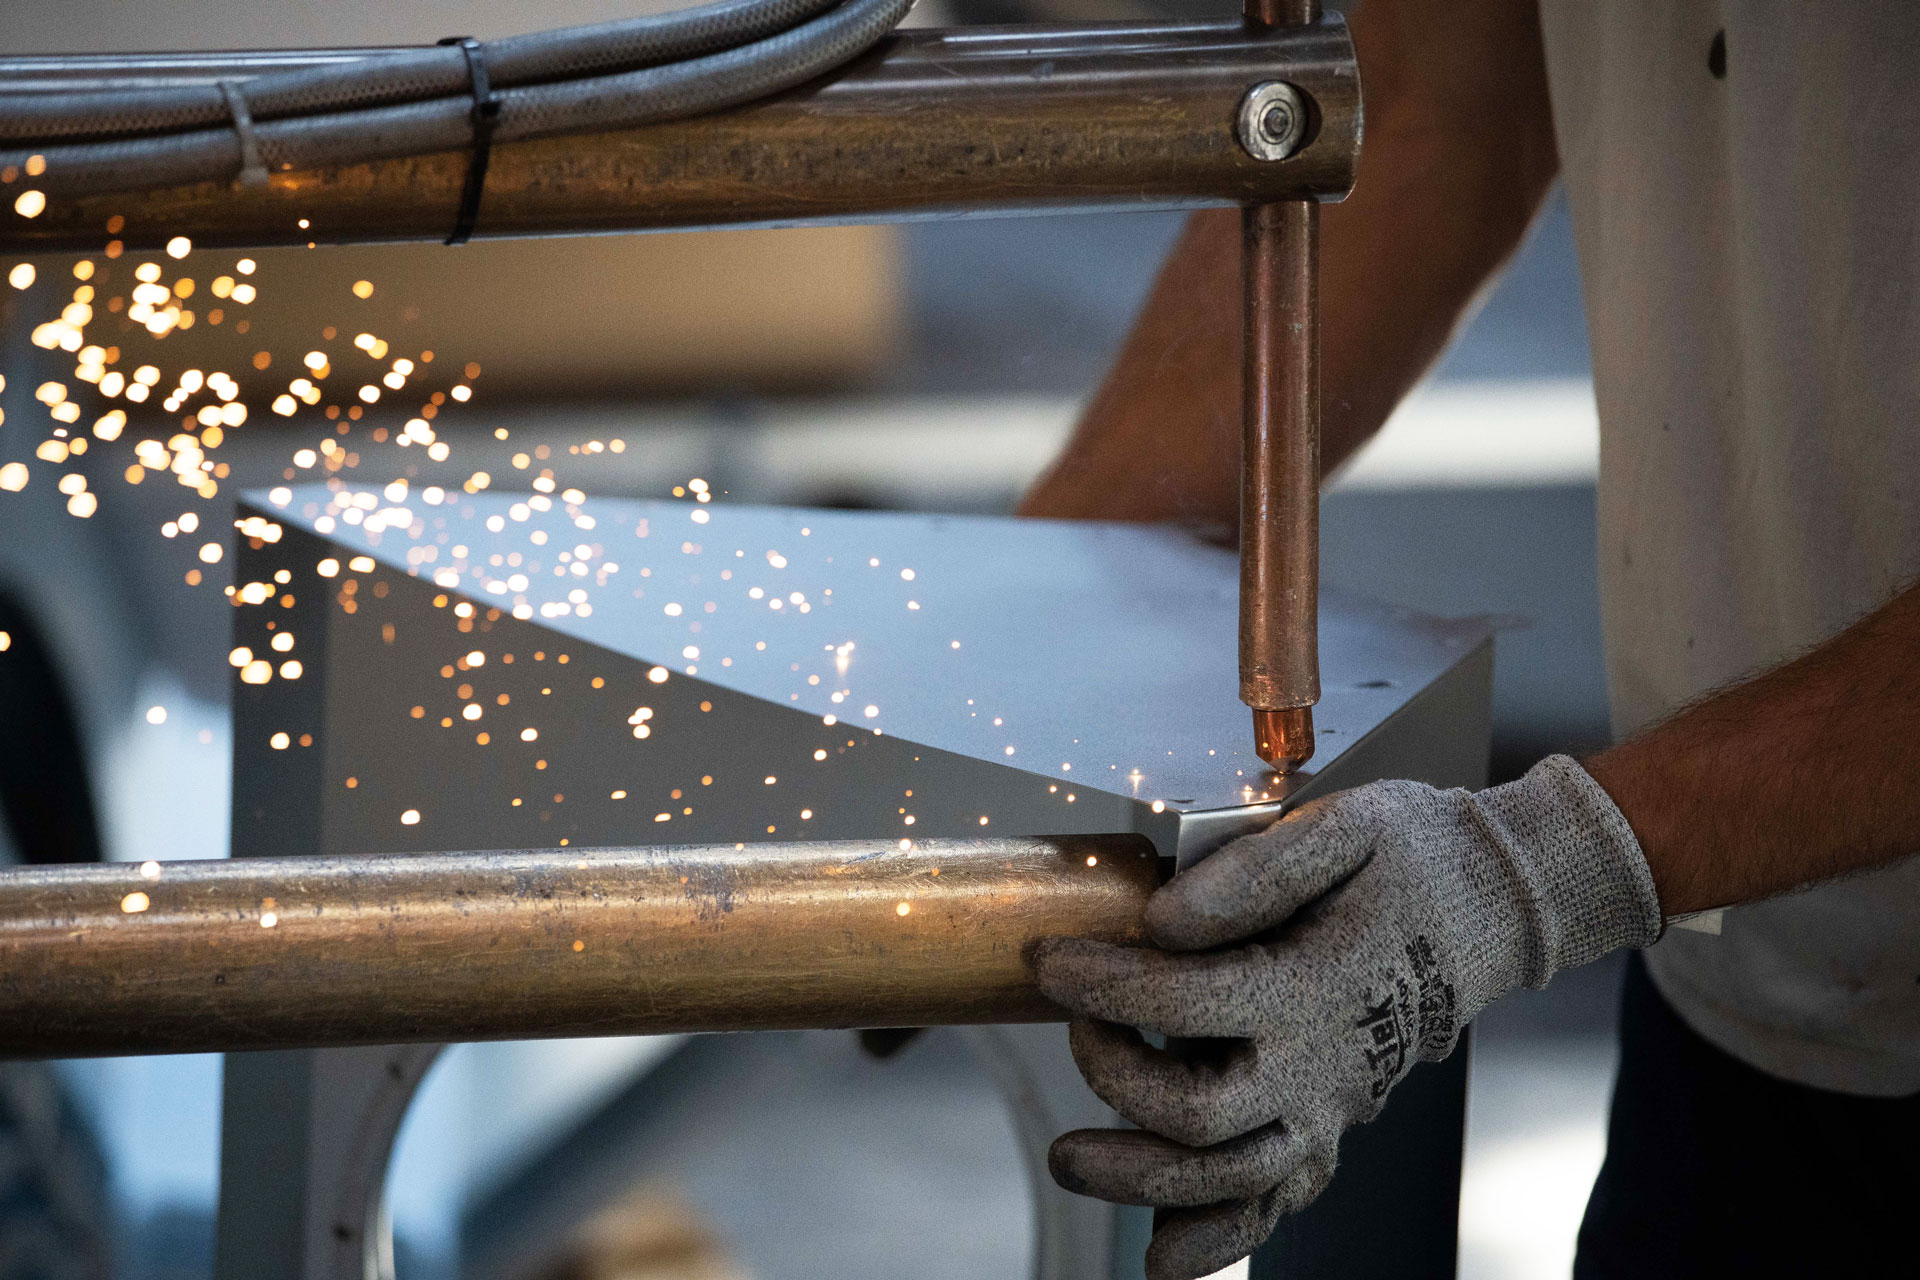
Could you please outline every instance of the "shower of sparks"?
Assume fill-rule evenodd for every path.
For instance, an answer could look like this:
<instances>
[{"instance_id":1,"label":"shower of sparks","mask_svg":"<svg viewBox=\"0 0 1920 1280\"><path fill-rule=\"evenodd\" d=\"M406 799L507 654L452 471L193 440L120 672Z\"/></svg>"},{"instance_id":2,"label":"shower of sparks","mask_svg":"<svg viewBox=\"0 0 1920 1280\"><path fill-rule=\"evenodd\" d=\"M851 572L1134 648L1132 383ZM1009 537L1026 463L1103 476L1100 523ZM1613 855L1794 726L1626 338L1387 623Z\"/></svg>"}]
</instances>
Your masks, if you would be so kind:
<instances>
[{"instance_id":1,"label":"shower of sparks","mask_svg":"<svg viewBox=\"0 0 1920 1280\"><path fill-rule=\"evenodd\" d=\"M232 571L228 540L243 537L255 548L282 541L286 528L272 516L248 515L221 529L206 508L232 474L220 452L237 433L270 428L286 442L285 463L268 503L288 511L302 482L323 484L328 492L296 513L324 538L352 529L378 546L383 534L404 538L404 572L441 590L433 602L457 633L441 674L473 673L514 661L473 644L493 621L592 617L598 592L655 589L659 615L690 631L676 668L652 664L644 681L657 687L708 662L724 668L781 654L764 640L733 654L699 636L703 620L723 609L749 606L771 625L834 606L834 589L795 586L813 544L797 541L782 547L730 545L714 484L699 476L670 487L687 517L667 533L663 516L625 531L601 528L579 469L628 450L618 437L514 449L498 477L476 467L455 483L425 484L406 478L350 487L353 472L392 474L415 456L449 464L456 450L443 415L472 402L482 369L426 349L402 350L373 324L327 324L319 342L290 351L245 350L249 311L272 283L254 259L199 248L176 235L157 253L129 253L118 238L65 272L20 262L4 266L6 282L35 320L28 336L38 349L72 358L71 371L33 381L31 412L44 416L27 456L0 459L0 495L49 484L74 519L93 518L113 484L174 484L185 490L158 534L177 545L186 588L220 585L235 607L294 607L288 569L268 581L220 582ZM870 722L857 732L880 736L881 705L857 695L855 641L841 639L790 665L793 703L823 695L835 711ZM508 693L473 692L469 678L451 704L399 711L427 729L465 724L474 747L541 741L537 710L511 727ZM227 655L238 681L251 687L300 680L305 672L295 631L285 623ZM374 556L337 551L312 565L334 607L349 616L387 589ZM938 574L869 555L862 581L890 587L889 605L925 617L938 612ZM495 545L483 551L450 540L447 517L465 498L496 488L516 491L503 511L483 518ZM167 338L204 324L234 335L232 368L193 368L168 358ZM658 749L664 718L594 676L609 715L623 715L639 752ZM719 556L727 566L667 588L665 559L696 566ZM47 208L44 194L28 187L10 201L19 217L36 217ZM267 735L273 752L312 746L312 736L290 728ZM624 572L611 545L617 531L642 542ZM676 787L656 823L694 814ZM857 744L850 736L844 747L808 747L813 762L830 764ZM347 309L375 295L374 281L353 282ZM420 809L405 808L400 825L430 827ZM129 914L147 909L146 894L133 893L121 905ZM931 643L948 653L963 647L950 631ZM1000 758L1015 757L1019 745L1000 736ZM146 720L163 725L167 709L154 705ZM816 808L782 809L811 822ZM829 711L819 724L834 730L841 716ZM1143 775L1127 774L1137 796Z\"/></svg>"},{"instance_id":2,"label":"shower of sparks","mask_svg":"<svg viewBox=\"0 0 1920 1280\"><path fill-rule=\"evenodd\" d=\"M45 471L73 517L86 519L98 512L102 496L93 487L107 474L133 486L168 476L203 502L215 497L232 469L217 453L230 434L255 419L233 371L170 367L163 341L174 332L226 324L237 339L248 331L247 311L261 295L255 260L197 251L187 236L174 236L157 255L129 254L118 239L107 241L101 255L74 263L68 282L23 261L6 270L7 281L42 317L28 335L41 350L71 355L71 374L39 381L33 392L47 423L29 458L0 459L0 491L21 492ZM360 465L364 450L390 441L387 427L374 427L363 442L345 439L364 415L361 406L428 380L433 353L391 354L388 340L367 331L342 344L339 327L325 327L327 345L286 361L263 349L244 357L251 377L279 365L297 370L282 391L268 393L270 411L283 418L309 420L320 439L292 451L289 481L304 470L324 479ZM444 389L417 386L418 407L389 447L420 447L436 462L451 457L450 444L437 438L432 422L449 400L467 401L481 369L472 363L453 372ZM44 196L30 189L14 199L16 213L34 217L45 208ZM200 542L195 552L200 565L218 565L225 554L222 539ZM191 510L161 528L165 538L193 532L201 521ZM277 540L278 526L241 529L243 536ZM82 463L91 449L116 456L107 467ZM378 503L347 518L353 523L383 518ZM391 505L405 500L406 483L387 486ZM206 581L203 571L190 567L183 577L190 588ZM374 287L363 280L351 292L364 300ZM110 236L122 229L117 217L106 224Z\"/></svg>"}]
</instances>

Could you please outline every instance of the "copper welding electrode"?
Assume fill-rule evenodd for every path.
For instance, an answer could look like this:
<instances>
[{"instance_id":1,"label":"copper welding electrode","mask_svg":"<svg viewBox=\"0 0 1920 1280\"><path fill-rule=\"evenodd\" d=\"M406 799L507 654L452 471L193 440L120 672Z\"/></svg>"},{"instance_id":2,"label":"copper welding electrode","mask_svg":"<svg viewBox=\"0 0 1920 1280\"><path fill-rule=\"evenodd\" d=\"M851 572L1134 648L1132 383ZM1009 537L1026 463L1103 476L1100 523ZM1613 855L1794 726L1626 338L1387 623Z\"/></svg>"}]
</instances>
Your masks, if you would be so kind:
<instances>
[{"instance_id":1,"label":"copper welding electrode","mask_svg":"<svg viewBox=\"0 0 1920 1280\"><path fill-rule=\"evenodd\" d=\"M1253 711L1256 750L1262 759L1282 774L1296 770L1313 755L1312 705L1318 701L1317 600L1319 443L1315 288L1318 205L1294 201L1248 207L1243 213L1245 269L1245 373L1240 550L1240 697Z\"/></svg>"},{"instance_id":2,"label":"copper welding electrode","mask_svg":"<svg viewBox=\"0 0 1920 1280\"><path fill-rule=\"evenodd\" d=\"M1240 550L1240 697L1252 710L1257 754L1282 775L1300 768L1315 752L1312 707L1319 699L1317 618L1319 442L1319 374L1317 321L1318 203L1309 199L1250 205L1243 209L1243 427ZM1260 160L1287 159L1304 131L1305 106L1291 86L1275 83L1252 90L1243 109L1243 146ZM1319 20L1318 0L1246 0L1246 19L1260 27Z\"/></svg>"}]
</instances>

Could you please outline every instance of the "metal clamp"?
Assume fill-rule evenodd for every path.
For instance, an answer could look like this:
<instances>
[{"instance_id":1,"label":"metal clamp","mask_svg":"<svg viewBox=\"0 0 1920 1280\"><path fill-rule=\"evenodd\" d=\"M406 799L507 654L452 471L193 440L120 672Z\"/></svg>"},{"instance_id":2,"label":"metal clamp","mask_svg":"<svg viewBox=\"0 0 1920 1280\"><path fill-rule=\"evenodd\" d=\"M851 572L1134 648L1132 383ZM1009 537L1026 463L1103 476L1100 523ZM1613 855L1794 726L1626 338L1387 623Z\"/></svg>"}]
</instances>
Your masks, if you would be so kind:
<instances>
[{"instance_id":1,"label":"metal clamp","mask_svg":"<svg viewBox=\"0 0 1920 1280\"><path fill-rule=\"evenodd\" d=\"M240 150L241 165L236 181L242 187L265 187L269 182L269 175L261 156L254 122L240 82L232 80L221 80L219 86L228 107Z\"/></svg>"},{"instance_id":2,"label":"metal clamp","mask_svg":"<svg viewBox=\"0 0 1920 1280\"><path fill-rule=\"evenodd\" d=\"M472 130L470 158L453 229L444 243L449 246L466 244L475 226L490 160L492 137L501 112L501 102L491 86L484 46L473 37L446 37L438 44L458 46L463 50L467 64L473 103L469 114Z\"/></svg>"}]
</instances>

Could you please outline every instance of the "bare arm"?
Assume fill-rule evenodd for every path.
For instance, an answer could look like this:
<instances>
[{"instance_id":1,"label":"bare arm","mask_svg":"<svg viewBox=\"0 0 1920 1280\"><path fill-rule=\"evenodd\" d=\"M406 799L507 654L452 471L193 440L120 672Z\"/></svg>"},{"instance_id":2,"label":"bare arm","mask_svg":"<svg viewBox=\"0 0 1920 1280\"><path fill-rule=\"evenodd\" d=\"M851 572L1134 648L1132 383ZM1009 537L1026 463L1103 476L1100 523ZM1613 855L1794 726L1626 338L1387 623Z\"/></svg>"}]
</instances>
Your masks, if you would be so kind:
<instances>
[{"instance_id":1,"label":"bare arm","mask_svg":"<svg viewBox=\"0 0 1920 1280\"><path fill-rule=\"evenodd\" d=\"M1462 6L1410 0L1367 0L1352 23L1366 98L1366 132L1355 193L1324 212L1322 252L1323 461L1330 471L1368 439L1436 356L1481 285L1518 245L1557 169L1535 0L1510 0ZM1022 504L1022 515L1232 525L1237 513L1240 417L1239 215L1235 209L1196 213L1168 261L1129 339L1066 450Z\"/></svg>"},{"instance_id":2,"label":"bare arm","mask_svg":"<svg viewBox=\"0 0 1920 1280\"><path fill-rule=\"evenodd\" d=\"M1663 910L1671 915L1748 901L1920 852L1920 586L1913 587L1826 644L1779 668L1705 698L1668 721L1585 762L1629 821L1651 868Z\"/></svg>"}]
</instances>

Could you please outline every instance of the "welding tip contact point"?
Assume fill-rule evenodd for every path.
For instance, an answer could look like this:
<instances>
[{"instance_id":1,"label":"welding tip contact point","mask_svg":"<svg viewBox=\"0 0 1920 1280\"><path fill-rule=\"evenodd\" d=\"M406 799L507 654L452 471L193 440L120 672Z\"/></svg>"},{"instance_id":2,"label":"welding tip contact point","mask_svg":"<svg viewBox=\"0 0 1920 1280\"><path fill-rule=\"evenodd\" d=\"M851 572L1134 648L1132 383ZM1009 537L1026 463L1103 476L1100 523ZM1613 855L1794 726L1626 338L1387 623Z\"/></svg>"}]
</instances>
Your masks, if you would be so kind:
<instances>
[{"instance_id":1,"label":"welding tip contact point","mask_svg":"<svg viewBox=\"0 0 1920 1280\"><path fill-rule=\"evenodd\" d=\"M1283 776L1295 772L1313 756L1315 747L1312 706L1294 708L1272 709L1253 708L1252 713L1257 755Z\"/></svg>"}]
</instances>

